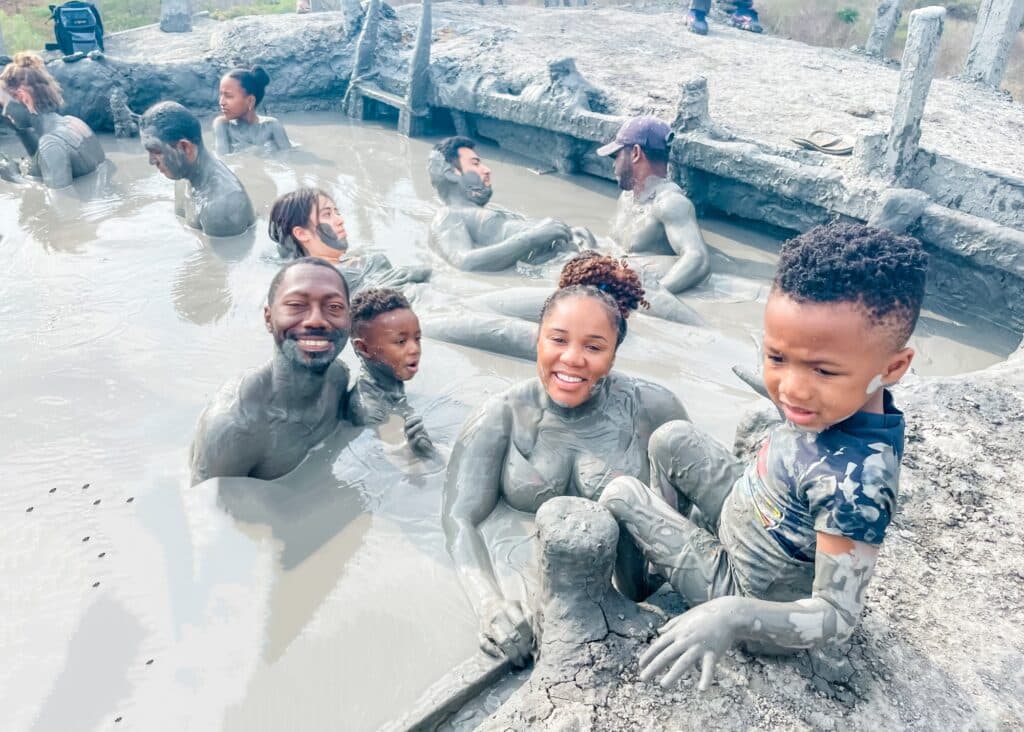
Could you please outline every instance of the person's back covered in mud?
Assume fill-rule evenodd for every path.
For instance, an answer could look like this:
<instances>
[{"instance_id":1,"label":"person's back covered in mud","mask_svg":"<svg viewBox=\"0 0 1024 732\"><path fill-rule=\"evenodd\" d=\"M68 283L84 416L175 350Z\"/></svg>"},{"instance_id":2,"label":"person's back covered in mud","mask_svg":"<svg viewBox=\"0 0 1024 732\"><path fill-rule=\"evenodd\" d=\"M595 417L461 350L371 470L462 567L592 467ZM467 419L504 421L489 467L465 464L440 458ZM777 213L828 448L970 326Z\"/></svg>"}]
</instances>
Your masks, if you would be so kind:
<instances>
[{"instance_id":1,"label":"person's back covered in mud","mask_svg":"<svg viewBox=\"0 0 1024 732\"><path fill-rule=\"evenodd\" d=\"M252 68L236 68L224 75L219 84L219 106L222 113L214 121L215 150L220 154L236 152L247 147L260 147L269 152L288 149L292 146L281 122L273 117L257 115L256 108L263 100L270 77L261 66Z\"/></svg>"},{"instance_id":2,"label":"person's back covered in mud","mask_svg":"<svg viewBox=\"0 0 1024 732\"><path fill-rule=\"evenodd\" d=\"M702 666L701 689L709 686L715 664L736 642L773 653L840 644L850 636L860 617L879 550L896 507L905 423L888 390L907 372L915 352L906 345L917 321L925 291L927 256L918 240L860 224L833 224L812 229L782 245L776 278L764 313L764 388L784 418L745 465L710 437L685 421L667 424L651 437L651 485L633 477L615 478L600 497L656 571L677 590L691 609L669 622L640 661L644 680L666 671L661 684L670 686L699 661Z\"/></svg>"},{"instance_id":3,"label":"person's back covered in mud","mask_svg":"<svg viewBox=\"0 0 1024 732\"><path fill-rule=\"evenodd\" d=\"M64 103L60 85L47 71L41 57L35 54L22 52L16 54L11 62L0 73L0 100L3 104L2 120L13 128L29 157L24 174L41 178L47 187L57 189L69 186L73 180L93 172L106 158L99 140L86 123L77 117L59 114Z\"/></svg>"}]
</instances>

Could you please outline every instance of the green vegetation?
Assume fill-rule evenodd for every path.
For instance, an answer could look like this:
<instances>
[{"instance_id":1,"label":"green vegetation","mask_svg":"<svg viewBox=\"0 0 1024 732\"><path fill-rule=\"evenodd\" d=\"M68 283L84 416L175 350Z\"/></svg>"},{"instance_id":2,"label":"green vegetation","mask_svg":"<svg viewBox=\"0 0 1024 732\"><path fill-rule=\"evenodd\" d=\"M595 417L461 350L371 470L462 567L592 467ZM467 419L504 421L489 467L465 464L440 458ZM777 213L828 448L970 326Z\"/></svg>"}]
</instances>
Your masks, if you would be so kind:
<instances>
[{"instance_id":1,"label":"green vegetation","mask_svg":"<svg viewBox=\"0 0 1024 732\"><path fill-rule=\"evenodd\" d=\"M0 0L0 25L8 54L23 50L42 50L45 43L54 42L53 27L50 17L49 4L58 4L59 0ZM99 6L106 34L159 22L160 0L100 0ZM294 12L294 3L284 0L198 0L193 2L194 11L208 10L213 18L223 20L242 16Z\"/></svg>"}]
</instances>

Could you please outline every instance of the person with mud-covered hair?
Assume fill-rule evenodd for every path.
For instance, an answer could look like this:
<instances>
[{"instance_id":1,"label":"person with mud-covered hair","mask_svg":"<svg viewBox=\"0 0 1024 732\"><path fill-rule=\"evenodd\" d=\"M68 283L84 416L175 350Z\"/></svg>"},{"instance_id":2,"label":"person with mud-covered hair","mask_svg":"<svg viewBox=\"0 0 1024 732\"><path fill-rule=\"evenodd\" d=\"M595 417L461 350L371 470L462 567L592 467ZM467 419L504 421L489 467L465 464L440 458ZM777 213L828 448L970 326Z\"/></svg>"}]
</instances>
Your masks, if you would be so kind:
<instances>
[{"instance_id":1,"label":"person with mud-covered hair","mask_svg":"<svg viewBox=\"0 0 1024 732\"><path fill-rule=\"evenodd\" d=\"M613 479L600 498L653 566L682 597L691 609L668 622L640 660L642 680L665 672L660 684L669 688L690 668L701 664L700 689L710 686L715 665L730 647L743 642L752 650L779 653L844 643L858 623L879 550L896 507L905 424L889 390L907 371L915 353L907 344L919 314L925 290L927 256L917 239L864 225L836 223L815 228L783 244L764 319L764 387L784 420L771 431L746 466L706 434L685 422L667 423L650 438L650 483L634 476Z\"/></svg>"},{"instance_id":2,"label":"person with mud-covered hair","mask_svg":"<svg viewBox=\"0 0 1024 732\"><path fill-rule=\"evenodd\" d=\"M619 260L587 250L565 264L557 290L547 299L541 313L536 360L537 376L490 398L467 419L452 451L445 484L442 520L448 546L461 582L480 620L482 649L494 655L504 655L519 665L529 660L533 640L529 608L502 595L480 527L502 498L512 508L532 513L553 496L574 495L596 500L614 475L628 475L648 481L647 448L651 434L663 424L688 418L683 405L665 388L613 371L617 349L626 337L628 315L646 302L638 275ZM628 595L645 593L642 556L621 546L616 580Z\"/></svg>"},{"instance_id":3,"label":"person with mud-covered hair","mask_svg":"<svg viewBox=\"0 0 1024 732\"><path fill-rule=\"evenodd\" d=\"M259 116L256 111L257 106L262 102L270 77L262 67L255 65L252 69L235 68L222 77L219 84L219 103L221 115L214 119L213 126L216 151L221 154L231 153L250 146L262 147L269 152L288 149L292 146L281 122L273 117Z\"/></svg>"},{"instance_id":4,"label":"person with mud-covered hair","mask_svg":"<svg viewBox=\"0 0 1024 732\"><path fill-rule=\"evenodd\" d=\"M166 177L175 181L175 208L178 215L183 217L188 225L212 236L234 236L242 233L254 223L255 216L250 199L239 179L223 162L204 147L199 119L177 102L164 101L151 106L143 115L139 126L141 141L149 156L149 161Z\"/></svg>"},{"instance_id":5,"label":"person with mud-covered hair","mask_svg":"<svg viewBox=\"0 0 1024 732\"><path fill-rule=\"evenodd\" d=\"M275 341L272 360L225 385L201 414L190 453L192 484L214 477L251 477L270 481L293 470L311 449L332 433L347 412L349 371L338 357L348 341L350 326L349 296L346 281L335 268L322 259L302 258L282 266L269 286L264 314L265 327Z\"/></svg>"},{"instance_id":6,"label":"person with mud-covered hair","mask_svg":"<svg viewBox=\"0 0 1024 732\"><path fill-rule=\"evenodd\" d=\"M620 128L614 140L598 149L599 156L614 156L614 173L622 193L619 197L612 226L612 238L626 252L634 266L641 266L656 276L658 283L670 293L678 294L702 282L710 274L710 256L697 221L695 208L679 186L667 177L671 131L668 124L652 116L639 116L626 121Z\"/></svg>"},{"instance_id":7,"label":"person with mud-covered hair","mask_svg":"<svg viewBox=\"0 0 1024 732\"><path fill-rule=\"evenodd\" d=\"M549 218L536 221L489 203L493 193L490 170L482 161L476 150L476 142L468 137L456 136L447 138L436 145L429 157L428 170L432 183L444 205L435 216L430 227L431 243L443 258L458 269L469 271L500 271L513 266L520 261L543 261L560 252L579 251L580 243L593 246L594 236L584 228L571 228L562 222Z\"/></svg>"},{"instance_id":8,"label":"person with mud-covered hair","mask_svg":"<svg viewBox=\"0 0 1024 732\"><path fill-rule=\"evenodd\" d=\"M272 206L269 218L268 233L271 240L278 244L279 254L286 259L301 257L318 257L335 265L344 275L352 292L356 293L368 287L400 287L429 280L432 270L428 267L412 267L394 266L386 256L378 253L361 255L351 255L343 218L333 200L324 190L313 187L303 187L279 197Z\"/></svg>"},{"instance_id":9,"label":"person with mud-covered hair","mask_svg":"<svg viewBox=\"0 0 1024 732\"><path fill-rule=\"evenodd\" d=\"M47 187L57 189L69 186L73 180L93 172L105 159L104 151L97 137L84 121L76 117L59 113L64 103L60 85L48 72L41 57L32 53L21 52L16 54L0 73L0 101L3 105L1 120L13 128L29 157L23 173L41 178Z\"/></svg>"},{"instance_id":10,"label":"person with mud-covered hair","mask_svg":"<svg viewBox=\"0 0 1024 732\"><path fill-rule=\"evenodd\" d=\"M349 397L348 419L355 425L374 425L386 422L393 413L405 419L404 431L410 448L419 455L425 456L434 453L433 445L424 427L422 418L414 413L406 398L404 383L418 374L422 352L420 323L409 302L402 293L391 289L367 289L352 298L352 344L363 366Z\"/></svg>"}]
</instances>

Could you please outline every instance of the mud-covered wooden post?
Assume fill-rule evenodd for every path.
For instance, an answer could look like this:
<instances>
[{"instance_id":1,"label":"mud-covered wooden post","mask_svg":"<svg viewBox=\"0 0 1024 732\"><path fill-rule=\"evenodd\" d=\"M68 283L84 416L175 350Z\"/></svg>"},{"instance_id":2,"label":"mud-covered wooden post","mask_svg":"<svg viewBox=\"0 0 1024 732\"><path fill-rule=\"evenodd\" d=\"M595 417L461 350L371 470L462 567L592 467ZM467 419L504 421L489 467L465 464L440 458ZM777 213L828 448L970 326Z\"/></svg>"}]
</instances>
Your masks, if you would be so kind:
<instances>
[{"instance_id":1,"label":"mud-covered wooden post","mask_svg":"<svg viewBox=\"0 0 1024 732\"><path fill-rule=\"evenodd\" d=\"M706 77L700 75L680 85L680 95L676 117L671 126L673 138L670 148L670 177L675 179L686 195L698 206L701 201L704 189L702 173L686 165L684 151L686 134L710 126L709 105L709 93Z\"/></svg>"},{"instance_id":2,"label":"mud-covered wooden post","mask_svg":"<svg viewBox=\"0 0 1024 732\"><path fill-rule=\"evenodd\" d=\"M1024 15L1024 0L982 0L978 12L978 16L963 75L968 80L977 81L993 86L999 86L1005 74L1009 56Z\"/></svg>"},{"instance_id":3,"label":"mud-covered wooden post","mask_svg":"<svg viewBox=\"0 0 1024 732\"><path fill-rule=\"evenodd\" d=\"M424 134L427 120L430 80L429 74L431 37L432 31L431 0L422 0L421 18L411 62L409 85L406 98L406 109L400 110L398 129L400 133L409 136L415 136Z\"/></svg>"},{"instance_id":4,"label":"mud-covered wooden post","mask_svg":"<svg viewBox=\"0 0 1024 732\"><path fill-rule=\"evenodd\" d=\"M883 160L885 171L892 180L898 180L916 156L921 132L921 122L934 72L944 24L945 8L933 6L911 12L907 41L901 62L901 72L892 119L892 124L886 140L886 147Z\"/></svg>"},{"instance_id":5,"label":"mud-covered wooden post","mask_svg":"<svg viewBox=\"0 0 1024 732\"><path fill-rule=\"evenodd\" d=\"M882 0L878 3L874 22L865 46L865 53L880 58L884 58L890 45L902 15L901 10L904 0Z\"/></svg>"},{"instance_id":6,"label":"mud-covered wooden post","mask_svg":"<svg viewBox=\"0 0 1024 732\"><path fill-rule=\"evenodd\" d=\"M192 13L191 0L161 0L159 28L165 32L190 32L192 28Z\"/></svg>"},{"instance_id":7,"label":"mud-covered wooden post","mask_svg":"<svg viewBox=\"0 0 1024 732\"><path fill-rule=\"evenodd\" d=\"M352 70L349 81L349 86L343 104L345 111L348 116L360 119L364 117L364 105L365 101L357 88L361 78L370 72L374 64L380 20L381 0L369 0L364 16L362 29L357 40Z\"/></svg>"}]
</instances>

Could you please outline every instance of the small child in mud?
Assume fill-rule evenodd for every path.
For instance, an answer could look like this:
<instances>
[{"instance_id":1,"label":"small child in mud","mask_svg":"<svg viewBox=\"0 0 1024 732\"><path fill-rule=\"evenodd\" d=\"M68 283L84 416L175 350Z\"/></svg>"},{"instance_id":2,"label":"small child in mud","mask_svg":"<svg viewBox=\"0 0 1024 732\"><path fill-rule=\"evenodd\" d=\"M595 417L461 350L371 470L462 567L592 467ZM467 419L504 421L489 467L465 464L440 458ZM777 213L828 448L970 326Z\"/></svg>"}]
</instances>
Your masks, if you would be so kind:
<instances>
[{"instance_id":1,"label":"small child in mud","mask_svg":"<svg viewBox=\"0 0 1024 732\"><path fill-rule=\"evenodd\" d=\"M858 623L879 549L895 508L905 423L887 388L898 382L910 366L915 351L906 345L918 319L925 288L927 256L918 240L860 224L822 225L783 244L764 317L764 385L784 419L761 444L756 457L745 466L723 447L687 422L669 422L650 437L651 487L629 477L615 478L600 497L661 577L678 591L691 609L667 623L640 661L641 679L648 680L666 670L660 684L669 688L692 666L701 665L700 689L710 686L715 663L735 644L743 641L751 650L776 653L843 643Z\"/></svg>"},{"instance_id":2,"label":"small child in mud","mask_svg":"<svg viewBox=\"0 0 1024 732\"><path fill-rule=\"evenodd\" d=\"M389 289L369 289L356 295L351 302L351 322L352 344L363 365L361 372L350 394L349 419L356 425L371 425L384 423L393 412L405 417L405 436L413 452L427 457L435 451L422 422L422 418L414 414L406 399L404 382L411 380L418 371L421 354L421 331L419 321L408 301L400 292Z\"/></svg>"}]
</instances>

